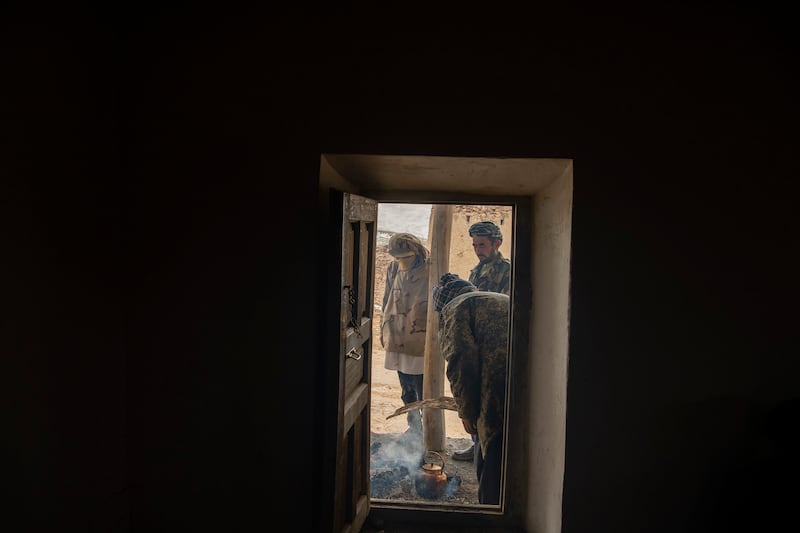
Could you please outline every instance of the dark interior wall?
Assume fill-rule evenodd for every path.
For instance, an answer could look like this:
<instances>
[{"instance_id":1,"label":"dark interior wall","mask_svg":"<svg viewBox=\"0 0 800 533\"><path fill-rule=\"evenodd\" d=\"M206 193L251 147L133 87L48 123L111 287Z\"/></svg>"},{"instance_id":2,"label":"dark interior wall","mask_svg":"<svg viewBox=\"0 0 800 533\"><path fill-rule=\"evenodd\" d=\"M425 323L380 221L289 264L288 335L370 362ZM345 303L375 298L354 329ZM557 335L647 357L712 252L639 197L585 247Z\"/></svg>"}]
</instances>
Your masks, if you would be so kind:
<instances>
[{"instance_id":1,"label":"dark interior wall","mask_svg":"<svg viewBox=\"0 0 800 533\"><path fill-rule=\"evenodd\" d=\"M34 523L79 524L86 530L227 530L268 528L276 519L296 520L298 531L318 528L324 495L319 432L321 354L317 349L318 270L331 262L318 235L316 179L320 151L575 158L573 274L564 517L564 532L712 530L782 514L789 493L780 481L796 470L796 461L780 448L795 439L797 374L794 300L797 295L793 200L797 170L795 43L780 12L732 7L683 11L674 5L660 12L536 10L516 16L500 12L415 19L397 14L356 17L345 11L301 16L253 11L169 10L85 17L75 26L26 14L5 37L15 89L4 126L4 235L15 253L4 265L10 279L7 407L13 506Z\"/></svg>"},{"instance_id":2,"label":"dark interior wall","mask_svg":"<svg viewBox=\"0 0 800 533\"><path fill-rule=\"evenodd\" d=\"M51 531L75 528L96 531L114 531L127 521L124 406L125 390L123 278L120 273L124 237L121 233L121 199L115 192L120 177L118 132L115 112L112 47L98 47L98 42L113 44L114 35L76 5L69 12L79 16L70 24L56 11L26 12L12 3L4 5L0 25L0 70L3 80L0 90L0 272L0 340L0 457L2 474L3 530Z\"/></svg>"},{"instance_id":3,"label":"dark interior wall","mask_svg":"<svg viewBox=\"0 0 800 533\"><path fill-rule=\"evenodd\" d=\"M277 21L204 16L188 23L180 13L169 13L131 23L131 72L129 78L131 148L130 214L137 284L132 321L143 335L130 338L128 415L132 435L132 523L135 530L231 530L270 529L277 517L291 519L299 530L312 529L313 466L320 446L315 439L316 377L316 275L320 257L317 240L316 191L319 168L318 149L300 126L308 111L285 71L295 68L282 62L281 41L273 32Z\"/></svg>"}]
</instances>

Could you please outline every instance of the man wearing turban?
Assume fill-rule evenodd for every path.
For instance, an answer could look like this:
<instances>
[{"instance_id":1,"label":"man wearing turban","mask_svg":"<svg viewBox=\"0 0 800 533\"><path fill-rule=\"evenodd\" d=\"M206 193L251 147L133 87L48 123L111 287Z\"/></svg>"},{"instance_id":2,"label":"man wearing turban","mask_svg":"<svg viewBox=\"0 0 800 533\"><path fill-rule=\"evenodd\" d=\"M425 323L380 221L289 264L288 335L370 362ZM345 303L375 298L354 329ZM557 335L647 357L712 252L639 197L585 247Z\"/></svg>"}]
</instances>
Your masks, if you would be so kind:
<instances>
[{"instance_id":1,"label":"man wearing turban","mask_svg":"<svg viewBox=\"0 0 800 533\"><path fill-rule=\"evenodd\" d=\"M396 233L389 239L388 250L395 260L388 265L382 307L380 330L380 345L386 350L384 368L397 371L401 389L401 398L404 404L423 400L423 382L425 343L427 331L427 311L429 296L429 253L418 237L409 233ZM413 409L407 413L408 428L407 433L413 437L422 437L421 409Z\"/></svg>"},{"instance_id":2,"label":"man wearing turban","mask_svg":"<svg viewBox=\"0 0 800 533\"><path fill-rule=\"evenodd\" d=\"M472 239L474 251L480 262L470 271L469 281L480 290L510 294L510 285L511 263L509 259L505 258L499 250L503 240L502 232L498 226L491 221L474 223L469 229L469 234Z\"/></svg>"},{"instance_id":3,"label":"man wearing turban","mask_svg":"<svg viewBox=\"0 0 800 533\"><path fill-rule=\"evenodd\" d=\"M449 273L442 276L438 285L432 289L435 310L439 311L439 342L441 354L447 362L446 372L464 430L478 436L474 460L479 485L478 498L480 504L499 504L502 460L506 374L508 354L509 295L487 291L478 291L475 286L453 274Z\"/></svg>"},{"instance_id":4,"label":"man wearing turban","mask_svg":"<svg viewBox=\"0 0 800 533\"><path fill-rule=\"evenodd\" d=\"M510 291L511 263L509 259L505 258L499 250L503 240L503 236L499 227L491 221L483 221L472 224L469 229L469 234L472 239L473 249L480 262L470 271L469 280L478 290L496 292L509 295ZM452 457L457 460L469 461L474 460L475 441L471 446L455 452Z\"/></svg>"}]
</instances>

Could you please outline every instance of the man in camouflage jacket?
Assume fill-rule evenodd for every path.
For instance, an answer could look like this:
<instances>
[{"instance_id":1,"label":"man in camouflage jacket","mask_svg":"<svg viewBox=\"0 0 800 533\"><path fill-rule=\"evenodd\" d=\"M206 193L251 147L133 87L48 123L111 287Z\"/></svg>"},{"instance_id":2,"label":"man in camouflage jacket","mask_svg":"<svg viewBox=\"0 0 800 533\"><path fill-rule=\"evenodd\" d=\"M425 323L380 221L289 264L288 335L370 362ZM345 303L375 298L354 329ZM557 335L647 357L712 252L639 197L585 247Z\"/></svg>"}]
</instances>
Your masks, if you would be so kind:
<instances>
[{"instance_id":1,"label":"man in camouflage jacket","mask_svg":"<svg viewBox=\"0 0 800 533\"><path fill-rule=\"evenodd\" d=\"M510 295L511 261L503 256L499 249L503 239L502 233L499 227L491 221L474 223L469 229L469 234L472 238L474 251L479 260L478 264L470 271L469 280L478 290L495 292Z\"/></svg>"},{"instance_id":2,"label":"man in camouflage jacket","mask_svg":"<svg viewBox=\"0 0 800 533\"><path fill-rule=\"evenodd\" d=\"M441 353L447 362L446 373L465 431L479 437L475 458L476 472L479 483L478 498L481 504L499 504L502 458L508 341L509 297L503 294L477 290L475 286L453 274L447 273L433 290L434 306L439 313L439 341Z\"/></svg>"},{"instance_id":3,"label":"man in camouflage jacket","mask_svg":"<svg viewBox=\"0 0 800 533\"><path fill-rule=\"evenodd\" d=\"M478 290L495 292L510 295L511 261L503 256L499 249L503 239L502 233L499 227L491 221L473 223L469 229L469 234L472 238L473 249L480 262L470 271L469 280ZM456 451L453 455L454 460L474 461L474 448L478 438L474 436L472 445L462 450Z\"/></svg>"}]
</instances>

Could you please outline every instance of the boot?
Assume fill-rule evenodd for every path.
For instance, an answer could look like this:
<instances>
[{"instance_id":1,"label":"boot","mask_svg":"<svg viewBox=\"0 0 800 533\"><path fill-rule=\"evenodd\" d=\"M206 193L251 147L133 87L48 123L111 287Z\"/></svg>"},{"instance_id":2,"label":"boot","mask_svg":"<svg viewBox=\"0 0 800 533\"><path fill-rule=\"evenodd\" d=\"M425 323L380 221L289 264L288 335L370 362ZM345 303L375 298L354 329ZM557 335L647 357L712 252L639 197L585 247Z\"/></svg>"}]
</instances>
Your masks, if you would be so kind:
<instances>
[{"instance_id":1,"label":"boot","mask_svg":"<svg viewBox=\"0 0 800 533\"><path fill-rule=\"evenodd\" d=\"M453 460L466 461L474 461L474 447L475 447L474 443L468 447L464 449L455 451L452 455Z\"/></svg>"},{"instance_id":2,"label":"boot","mask_svg":"<svg viewBox=\"0 0 800 533\"><path fill-rule=\"evenodd\" d=\"M407 413L408 428L405 433L411 433L419 435L422 435L422 416L420 410L412 410Z\"/></svg>"}]
</instances>

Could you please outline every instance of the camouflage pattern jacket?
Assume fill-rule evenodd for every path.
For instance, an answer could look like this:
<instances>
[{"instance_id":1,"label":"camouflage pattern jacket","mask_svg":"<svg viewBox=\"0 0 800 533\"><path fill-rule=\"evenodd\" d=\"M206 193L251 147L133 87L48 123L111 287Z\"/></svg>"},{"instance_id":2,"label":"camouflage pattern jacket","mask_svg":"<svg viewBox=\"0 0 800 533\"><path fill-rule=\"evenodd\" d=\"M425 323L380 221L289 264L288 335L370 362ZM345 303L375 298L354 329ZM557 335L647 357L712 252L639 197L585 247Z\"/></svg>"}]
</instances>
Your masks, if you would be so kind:
<instances>
[{"instance_id":1,"label":"camouflage pattern jacket","mask_svg":"<svg viewBox=\"0 0 800 533\"><path fill-rule=\"evenodd\" d=\"M470 270L469 281L481 291L487 291L496 292L509 295L510 287L511 261L504 257L498 250L496 258L486 263L480 263Z\"/></svg>"},{"instance_id":2,"label":"camouflage pattern jacket","mask_svg":"<svg viewBox=\"0 0 800 533\"><path fill-rule=\"evenodd\" d=\"M416 263L407 273L407 277L401 281L401 276L398 276L398 262L391 262L387 268L385 290L383 298L380 331L384 341L385 350L423 357L424 355L427 325L427 309L430 296L429 285L429 266L428 262Z\"/></svg>"},{"instance_id":3,"label":"camouflage pattern jacket","mask_svg":"<svg viewBox=\"0 0 800 533\"><path fill-rule=\"evenodd\" d=\"M508 345L509 296L498 293L482 291L474 291L457 296L443 307L439 319L439 340L441 353L447 362L446 375L449 380L460 418L476 421L482 452L485 456L486 447L502 432L503 425Z\"/></svg>"}]
</instances>

